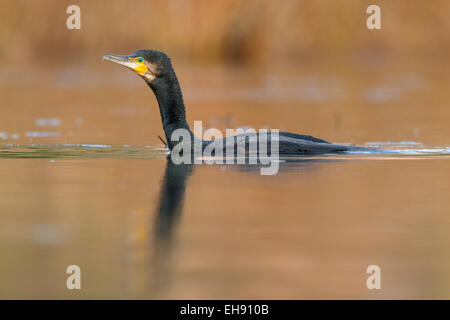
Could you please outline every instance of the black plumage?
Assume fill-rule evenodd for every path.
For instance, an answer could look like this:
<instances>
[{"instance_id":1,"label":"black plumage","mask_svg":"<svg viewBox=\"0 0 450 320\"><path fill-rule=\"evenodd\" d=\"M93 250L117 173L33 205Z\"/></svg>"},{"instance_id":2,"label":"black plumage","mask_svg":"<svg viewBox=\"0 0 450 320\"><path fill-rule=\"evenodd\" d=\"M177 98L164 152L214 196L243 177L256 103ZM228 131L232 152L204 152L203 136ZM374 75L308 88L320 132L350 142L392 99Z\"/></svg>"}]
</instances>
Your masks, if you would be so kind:
<instances>
[{"instance_id":1,"label":"black plumage","mask_svg":"<svg viewBox=\"0 0 450 320\"><path fill-rule=\"evenodd\" d=\"M192 141L196 139L192 133L186 120L186 112L180 85L170 59L165 53L154 50L139 50L128 56L122 56L107 54L103 58L126 66L131 69L134 69L128 65L136 59L141 57L145 60L142 62L147 68L144 74L139 73L154 93L158 102L164 131L169 149L172 149L178 142L173 142L171 138L173 132L177 129L182 128L188 130L192 137ZM371 149L362 147L334 144L324 140L308 135L298 134L286 132L279 132L279 155L312 155L334 153L340 153L348 151L370 151ZM224 149L223 154L225 154L225 145L229 146L234 145L236 150L236 141L243 138L247 142L254 138L259 139L258 135L250 134L243 137L241 136L224 138L223 143ZM213 141L202 141L203 150ZM271 138L269 134L268 139L269 144Z\"/></svg>"}]
</instances>

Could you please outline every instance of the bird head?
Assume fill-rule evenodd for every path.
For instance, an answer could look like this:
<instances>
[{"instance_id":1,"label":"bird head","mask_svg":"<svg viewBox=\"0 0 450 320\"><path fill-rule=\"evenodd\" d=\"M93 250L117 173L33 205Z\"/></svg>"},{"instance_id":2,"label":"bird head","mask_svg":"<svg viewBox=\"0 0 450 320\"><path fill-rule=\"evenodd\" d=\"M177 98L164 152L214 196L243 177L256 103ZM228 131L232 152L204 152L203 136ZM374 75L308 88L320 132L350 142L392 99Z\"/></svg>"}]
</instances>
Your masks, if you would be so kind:
<instances>
[{"instance_id":1,"label":"bird head","mask_svg":"<svg viewBox=\"0 0 450 320\"><path fill-rule=\"evenodd\" d=\"M163 77L172 71L172 66L169 57L165 53L154 50L139 50L134 53L129 55L123 55L107 54L103 55L103 60L107 60L121 65L133 71L150 83L156 79Z\"/></svg>"}]
</instances>

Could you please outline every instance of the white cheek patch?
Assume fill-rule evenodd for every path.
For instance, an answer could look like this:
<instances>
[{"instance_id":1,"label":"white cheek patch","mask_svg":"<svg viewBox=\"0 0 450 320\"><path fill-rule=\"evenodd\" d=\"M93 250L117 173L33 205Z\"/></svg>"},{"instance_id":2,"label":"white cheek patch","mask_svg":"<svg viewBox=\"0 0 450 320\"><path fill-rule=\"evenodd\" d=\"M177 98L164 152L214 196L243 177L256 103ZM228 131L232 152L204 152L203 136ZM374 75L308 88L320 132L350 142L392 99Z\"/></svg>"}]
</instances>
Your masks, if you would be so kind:
<instances>
[{"instance_id":1,"label":"white cheek patch","mask_svg":"<svg viewBox=\"0 0 450 320\"><path fill-rule=\"evenodd\" d=\"M153 73L147 72L143 75L141 76L149 81L153 81L156 77L152 74Z\"/></svg>"}]
</instances>

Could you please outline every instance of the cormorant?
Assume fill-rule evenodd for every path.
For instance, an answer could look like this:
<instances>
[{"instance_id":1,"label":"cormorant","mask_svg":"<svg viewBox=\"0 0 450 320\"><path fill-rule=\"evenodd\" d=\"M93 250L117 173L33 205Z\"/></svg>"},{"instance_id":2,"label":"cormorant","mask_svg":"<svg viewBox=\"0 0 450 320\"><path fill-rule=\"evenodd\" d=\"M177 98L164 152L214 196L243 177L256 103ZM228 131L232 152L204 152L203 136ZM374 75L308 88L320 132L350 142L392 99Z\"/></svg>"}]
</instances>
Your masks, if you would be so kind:
<instances>
[{"instance_id":1,"label":"cormorant","mask_svg":"<svg viewBox=\"0 0 450 320\"><path fill-rule=\"evenodd\" d=\"M158 102L167 144L171 151L176 143L171 141L171 136L174 130L181 128L188 130L194 139L193 135L186 120L185 109L181 89L176 75L171 63L170 59L165 53L154 50L139 50L132 54L123 56L112 54L104 54L103 59L117 63L131 69L144 79L144 80L153 91ZM332 153L341 153L347 151L370 151L370 148L334 144L329 142L309 135L305 135L286 132L279 132L279 155L312 155ZM235 137L226 137L223 144L225 149L225 145L231 143L235 144ZM202 141L203 149L212 141ZM269 145L271 140L269 132L267 139Z\"/></svg>"}]
</instances>

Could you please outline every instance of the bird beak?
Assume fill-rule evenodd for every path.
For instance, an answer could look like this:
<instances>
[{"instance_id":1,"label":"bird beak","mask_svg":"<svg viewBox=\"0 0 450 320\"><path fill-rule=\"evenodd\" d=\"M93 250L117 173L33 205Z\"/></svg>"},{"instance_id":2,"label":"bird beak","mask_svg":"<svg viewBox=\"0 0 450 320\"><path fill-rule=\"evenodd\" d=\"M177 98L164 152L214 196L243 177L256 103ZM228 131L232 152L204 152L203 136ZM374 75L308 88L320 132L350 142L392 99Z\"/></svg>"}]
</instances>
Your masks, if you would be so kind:
<instances>
[{"instance_id":1,"label":"bird beak","mask_svg":"<svg viewBox=\"0 0 450 320\"><path fill-rule=\"evenodd\" d=\"M144 63L141 63L137 62L136 58L132 56L125 56L110 54L105 54L102 59L110 61L124 66L134 71L140 75L144 75L148 68Z\"/></svg>"}]
</instances>

